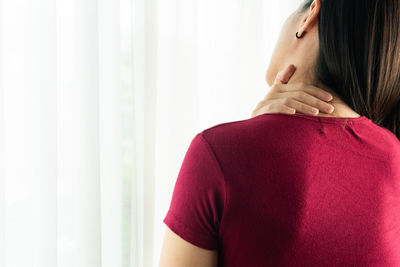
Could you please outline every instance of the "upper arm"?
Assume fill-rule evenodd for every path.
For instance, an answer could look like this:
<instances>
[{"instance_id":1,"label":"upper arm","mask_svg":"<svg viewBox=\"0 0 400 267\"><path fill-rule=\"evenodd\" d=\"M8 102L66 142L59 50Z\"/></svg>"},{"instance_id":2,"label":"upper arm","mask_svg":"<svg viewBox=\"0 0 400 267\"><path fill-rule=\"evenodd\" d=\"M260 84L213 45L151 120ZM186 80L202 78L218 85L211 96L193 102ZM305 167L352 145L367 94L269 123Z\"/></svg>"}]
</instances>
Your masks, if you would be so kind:
<instances>
[{"instance_id":1,"label":"upper arm","mask_svg":"<svg viewBox=\"0 0 400 267\"><path fill-rule=\"evenodd\" d=\"M189 266L194 267L216 267L218 263L218 250L209 250L198 247L186 241L176 234L170 229L167 226L166 228L163 245L161 254L160 263L160 267L185 267Z\"/></svg>"},{"instance_id":2,"label":"upper arm","mask_svg":"<svg viewBox=\"0 0 400 267\"><path fill-rule=\"evenodd\" d=\"M172 266L176 267L181 266L216 266L217 262L217 253L221 246L221 241L219 235L220 223L224 210L226 194L224 177L218 161L211 146L201 134L197 134L191 143L185 156L176 181L169 209L163 221L167 225L163 247L161 262L161 266Z\"/></svg>"}]
</instances>

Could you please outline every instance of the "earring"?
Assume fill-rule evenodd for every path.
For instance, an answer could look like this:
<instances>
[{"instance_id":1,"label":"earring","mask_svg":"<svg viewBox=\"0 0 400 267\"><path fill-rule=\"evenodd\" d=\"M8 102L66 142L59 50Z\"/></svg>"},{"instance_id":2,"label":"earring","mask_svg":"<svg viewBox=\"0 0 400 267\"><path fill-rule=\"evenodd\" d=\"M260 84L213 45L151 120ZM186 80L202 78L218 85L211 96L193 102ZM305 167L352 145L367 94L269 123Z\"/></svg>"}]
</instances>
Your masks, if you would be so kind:
<instances>
[{"instance_id":1,"label":"earring","mask_svg":"<svg viewBox=\"0 0 400 267\"><path fill-rule=\"evenodd\" d=\"M296 32L296 37L299 39L303 37L303 34L302 36L298 36L298 32Z\"/></svg>"}]
</instances>

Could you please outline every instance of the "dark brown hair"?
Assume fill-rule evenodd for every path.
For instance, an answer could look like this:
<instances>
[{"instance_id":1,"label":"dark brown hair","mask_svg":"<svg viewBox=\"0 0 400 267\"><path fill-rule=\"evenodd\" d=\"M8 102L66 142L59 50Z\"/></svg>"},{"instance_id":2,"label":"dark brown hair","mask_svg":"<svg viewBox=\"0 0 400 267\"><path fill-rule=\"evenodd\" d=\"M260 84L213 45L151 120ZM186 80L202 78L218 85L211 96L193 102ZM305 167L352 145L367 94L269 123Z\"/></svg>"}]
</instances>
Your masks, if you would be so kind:
<instances>
[{"instance_id":1,"label":"dark brown hair","mask_svg":"<svg viewBox=\"0 0 400 267\"><path fill-rule=\"evenodd\" d=\"M367 117L377 124L392 131L400 140L400 1L396 0L321 0L321 7L318 22L319 50L314 71L317 80L337 93L344 102L356 112ZM306 0L299 11L304 12L309 8L314 0Z\"/></svg>"}]
</instances>

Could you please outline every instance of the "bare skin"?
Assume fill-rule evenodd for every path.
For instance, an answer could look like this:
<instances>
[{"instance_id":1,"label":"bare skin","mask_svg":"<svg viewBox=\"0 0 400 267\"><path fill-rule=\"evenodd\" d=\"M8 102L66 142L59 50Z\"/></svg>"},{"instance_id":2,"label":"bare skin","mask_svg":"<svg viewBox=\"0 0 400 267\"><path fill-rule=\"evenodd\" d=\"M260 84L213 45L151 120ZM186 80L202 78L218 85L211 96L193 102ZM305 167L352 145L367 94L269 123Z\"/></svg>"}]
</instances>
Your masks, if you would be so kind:
<instances>
[{"instance_id":1,"label":"bare skin","mask_svg":"<svg viewBox=\"0 0 400 267\"><path fill-rule=\"evenodd\" d=\"M260 101L252 113L252 118L261 114L282 113L290 114L299 113L324 117L360 117L360 115L354 111L344 103L333 93L329 93L321 88L300 82L288 84L288 82L297 69L292 63L283 70L278 73L270 90L262 101Z\"/></svg>"},{"instance_id":2,"label":"bare skin","mask_svg":"<svg viewBox=\"0 0 400 267\"><path fill-rule=\"evenodd\" d=\"M196 246L186 241L176 234L170 229L167 227L166 229L162 251L160 262L160 267L189 267L187 266L196 267L216 267L218 263L218 250L207 250Z\"/></svg>"},{"instance_id":3,"label":"bare skin","mask_svg":"<svg viewBox=\"0 0 400 267\"><path fill-rule=\"evenodd\" d=\"M259 109L264 113L286 112L288 109L279 104L294 108L301 113L325 117L361 117L346 104L329 88L322 84L317 80L313 71L319 50L318 19L320 14L321 0L314 0L308 10L302 11L301 6L286 19L283 25L265 76L267 82L271 90L264 99L257 107L253 114L259 114L257 110ZM318 88L332 95L334 99L329 103L335 107L334 112L328 112L323 109L324 104L311 97L313 96L325 101L325 98L319 98L321 93L317 93ZM317 108L321 111L316 114L310 113L312 106ZM278 82L275 78L279 75L279 70L282 70ZM302 38L296 38L296 33Z\"/></svg>"}]
</instances>

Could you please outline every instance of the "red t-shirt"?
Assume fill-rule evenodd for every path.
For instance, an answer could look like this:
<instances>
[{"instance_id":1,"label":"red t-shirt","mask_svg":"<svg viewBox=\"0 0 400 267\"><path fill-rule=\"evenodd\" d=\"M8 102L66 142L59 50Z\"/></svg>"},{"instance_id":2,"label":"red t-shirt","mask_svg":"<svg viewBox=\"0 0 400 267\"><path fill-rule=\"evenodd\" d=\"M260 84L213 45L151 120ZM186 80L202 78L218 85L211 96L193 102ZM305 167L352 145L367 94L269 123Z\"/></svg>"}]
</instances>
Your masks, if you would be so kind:
<instances>
[{"instance_id":1,"label":"red t-shirt","mask_svg":"<svg viewBox=\"0 0 400 267\"><path fill-rule=\"evenodd\" d=\"M400 267L400 142L392 132L375 124L368 117L350 118L324 117L299 114L280 114L264 114L250 119L219 124L198 133L192 141L182 163L172 196L170 207L163 221L170 229L185 240L201 248L219 251L219 266L237 267L296 266L371 266Z\"/></svg>"}]
</instances>

